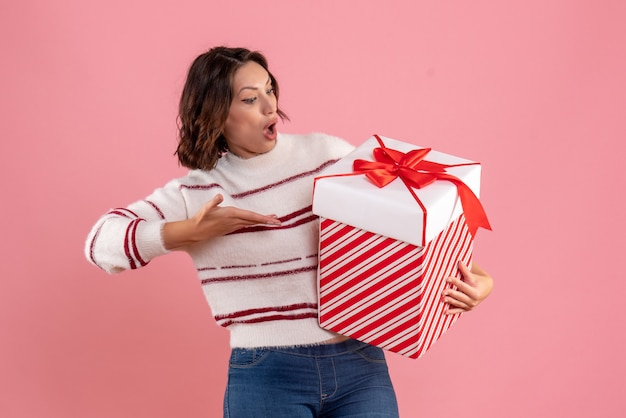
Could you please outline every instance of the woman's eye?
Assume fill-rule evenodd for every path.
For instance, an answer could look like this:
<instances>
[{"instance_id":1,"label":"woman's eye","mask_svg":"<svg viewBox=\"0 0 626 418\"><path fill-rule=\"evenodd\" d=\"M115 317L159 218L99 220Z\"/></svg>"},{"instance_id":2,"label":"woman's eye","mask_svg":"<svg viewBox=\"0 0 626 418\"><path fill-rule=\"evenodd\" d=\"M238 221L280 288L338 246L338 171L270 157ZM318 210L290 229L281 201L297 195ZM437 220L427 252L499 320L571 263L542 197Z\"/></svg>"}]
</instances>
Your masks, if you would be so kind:
<instances>
[{"instance_id":1,"label":"woman's eye","mask_svg":"<svg viewBox=\"0 0 626 418\"><path fill-rule=\"evenodd\" d=\"M249 104L254 104L257 98L255 97L251 98L247 98L242 100L244 103Z\"/></svg>"},{"instance_id":2,"label":"woman's eye","mask_svg":"<svg viewBox=\"0 0 626 418\"><path fill-rule=\"evenodd\" d=\"M266 94L271 95L275 94L275 89L273 88L269 89L266 92Z\"/></svg>"}]
</instances>

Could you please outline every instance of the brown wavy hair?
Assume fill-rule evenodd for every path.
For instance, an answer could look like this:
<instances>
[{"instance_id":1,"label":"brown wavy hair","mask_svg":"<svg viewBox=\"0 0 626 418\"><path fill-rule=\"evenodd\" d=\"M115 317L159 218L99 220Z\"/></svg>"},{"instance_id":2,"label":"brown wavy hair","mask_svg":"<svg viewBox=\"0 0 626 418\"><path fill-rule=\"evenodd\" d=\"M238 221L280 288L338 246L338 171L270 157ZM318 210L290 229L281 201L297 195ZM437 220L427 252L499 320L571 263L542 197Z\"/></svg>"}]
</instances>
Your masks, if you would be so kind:
<instances>
[{"instance_id":1,"label":"brown wavy hair","mask_svg":"<svg viewBox=\"0 0 626 418\"><path fill-rule=\"evenodd\" d=\"M221 155L228 150L223 131L233 97L232 85L235 72L243 65L253 60L268 72L278 101L279 90L277 81L269 70L267 61L263 54L243 48L232 48L220 46L213 48L197 57L190 67L180 100L178 119L179 142L175 153L178 157L180 164L188 168L209 170L214 168ZM288 119L287 115L277 106L277 114L283 119Z\"/></svg>"}]
</instances>

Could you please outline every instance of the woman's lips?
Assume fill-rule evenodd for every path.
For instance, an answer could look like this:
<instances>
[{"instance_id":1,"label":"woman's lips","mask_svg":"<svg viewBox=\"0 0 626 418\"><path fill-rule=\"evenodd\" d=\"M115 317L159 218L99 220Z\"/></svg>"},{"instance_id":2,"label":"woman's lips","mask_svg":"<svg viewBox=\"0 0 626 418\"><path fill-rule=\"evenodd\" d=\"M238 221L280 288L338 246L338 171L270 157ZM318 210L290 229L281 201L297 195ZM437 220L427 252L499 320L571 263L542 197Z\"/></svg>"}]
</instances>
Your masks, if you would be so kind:
<instances>
[{"instance_id":1,"label":"woman's lips","mask_svg":"<svg viewBox=\"0 0 626 418\"><path fill-rule=\"evenodd\" d=\"M271 120L265 127L263 131L264 135L270 140L275 140L277 136L277 131L276 127L277 123L277 120Z\"/></svg>"}]
</instances>

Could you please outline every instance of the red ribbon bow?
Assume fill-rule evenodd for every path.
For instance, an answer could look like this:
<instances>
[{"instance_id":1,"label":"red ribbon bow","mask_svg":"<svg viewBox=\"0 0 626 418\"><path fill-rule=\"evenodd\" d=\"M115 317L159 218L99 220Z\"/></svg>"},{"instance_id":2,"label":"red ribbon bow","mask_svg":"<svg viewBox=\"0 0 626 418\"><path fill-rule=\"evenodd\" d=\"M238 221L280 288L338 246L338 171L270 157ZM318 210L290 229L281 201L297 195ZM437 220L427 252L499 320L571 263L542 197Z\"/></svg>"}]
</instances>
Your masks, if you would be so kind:
<instances>
[{"instance_id":1,"label":"red ribbon bow","mask_svg":"<svg viewBox=\"0 0 626 418\"><path fill-rule=\"evenodd\" d=\"M381 147L373 149L374 162L358 159L353 162L353 170L358 174L363 174L379 188L384 187L396 178L400 178L426 214L424 206L414 192L413 188L419 189L429 185L437 180L444 180L452 182L457 188L463 210L470 233L474 236L479 227L492 230L481 203L471 189L460 179L446 172L446 168L477 164L473 163L452 165L442 164L424 160L425 156L430 152L430 148L413 150L406 153L391 149L386 147L378 135L374 135Z\"/></svg>"}]
</instances>

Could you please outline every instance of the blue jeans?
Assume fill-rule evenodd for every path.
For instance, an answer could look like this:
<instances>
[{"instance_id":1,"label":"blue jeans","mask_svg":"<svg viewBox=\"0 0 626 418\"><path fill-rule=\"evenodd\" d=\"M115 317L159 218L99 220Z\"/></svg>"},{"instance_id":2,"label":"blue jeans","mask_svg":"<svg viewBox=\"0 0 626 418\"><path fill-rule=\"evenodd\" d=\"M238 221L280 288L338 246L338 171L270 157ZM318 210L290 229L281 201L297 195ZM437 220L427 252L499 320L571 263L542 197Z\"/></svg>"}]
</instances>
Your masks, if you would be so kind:
<instances>
[{"instance_id":1,"label":"blue jeans","mask_svg":"<svg viewBox=\"0 0 626 418\"><path fill-rule=\"evenodd\" d=\"M348 340L334 344L280 348L233 349L230 360L228 382L224 402L224 418L230 418L314 418L398 418L398 407L383 351L376 347L353 340Z\"/></svg>"}]
</instances>

